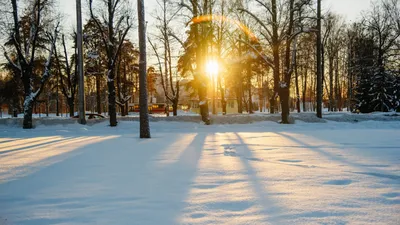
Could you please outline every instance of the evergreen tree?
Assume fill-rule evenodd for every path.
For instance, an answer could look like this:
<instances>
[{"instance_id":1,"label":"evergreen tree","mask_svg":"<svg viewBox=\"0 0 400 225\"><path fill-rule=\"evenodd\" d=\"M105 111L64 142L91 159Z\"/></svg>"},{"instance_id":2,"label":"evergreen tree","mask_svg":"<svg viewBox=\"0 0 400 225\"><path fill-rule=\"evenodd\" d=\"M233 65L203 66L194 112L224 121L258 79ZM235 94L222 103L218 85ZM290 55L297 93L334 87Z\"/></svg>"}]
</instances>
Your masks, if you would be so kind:
<instances>
[{"instance_id":1,"label":"evergreen tree","mask_svg":"<svg viewBox=\"0 0 400 225\"><path fill-rule=\"evenodd\" d=\"M372 72L374 68L374 54L372 46L375 44L371 38L365 37L360 36L355 39L351 51L351 70L355 75L357 83L355 93L356 108L363 113L368 113L372 111L371 105L372 97L370 94L370 91L372 87Z\"/></svg>"},{"instance_id":2,"label":"evergreen tree","mask_svg":"<svg viewBox=\"0 0 400 225\"><path fill-rule=\"evenodd\" d=\"M371 79L371 87L369 91L371 99L370 109L373 111L379 111L386 112L390 111L394 109L395 99L395 80L391 73L383 68L377 68Z\"/></svg>"}]
</instances>

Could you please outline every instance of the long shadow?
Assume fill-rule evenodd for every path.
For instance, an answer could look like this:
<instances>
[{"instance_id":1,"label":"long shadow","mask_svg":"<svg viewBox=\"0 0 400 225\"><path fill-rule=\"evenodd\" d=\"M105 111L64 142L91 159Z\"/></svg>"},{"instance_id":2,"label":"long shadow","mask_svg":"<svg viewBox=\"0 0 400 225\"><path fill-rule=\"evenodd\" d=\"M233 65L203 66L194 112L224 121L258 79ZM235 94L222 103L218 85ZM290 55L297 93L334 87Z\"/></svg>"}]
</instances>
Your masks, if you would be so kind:
<instances>
[{"instance_id":1,"label":"long shadow","mask_svg":"<svg viewBox=\"0 0 400 225\"><path fill-rule=\"evenodd\" d=\"M241 136L236 133L235 134L242 147L247 153L250 157L248 158L240 157L243 165L244 165L249 177L254 191L260 203L263 208L263 213L267 214L271 214L275 216L268 217L273 221L268 221L269 223L276 224L280 224L278 220L279 217L277 216L282 210L282 208L277 206L277 202L268 196L268 194L264 188L265 185L261 182L261 178L258 176L256 171L251 164L249 159L256 159L253 154L251 150L248 146L244 141Z\"/></svg>"},{"instance_id":2,"label":"long shadow","mask_svg":"<svg viewBox=\"0 0 400 225\"><path fill-rule=\"evenodd\" d=\"M139 142L135 137L120 136L116 138L94 143L89 146L84 146L62 156L53 157L46 160L54 160L54 163L18 180L10 181L5 185L0 183L0 215L8 215L8 221L25 224L39 224L60 223L78 221L88 224L109 224L110 220L114 224L132 224L132 220L137 224L152 224L151 221L165 221L165 224L175 224L180 211L185 206L184 201L190 190L191 181L195 176L197 169L197 162L201 155L202 147L205 137L200 134L186 150L176 165L161 171L155 171L154 163L150 162L151 158L164 150L178 140L172 134L164 138L157 138ZM51 211L58 217L39 217L42 210ZM37 217L33 216L29 219L22 217L37 212Z\"/></svg>"},{"instance_id":3,"label":"long shadow","mask_svg":"<svg viewBox=\"0 0 400 225\"><path fill-rule=\"evenodd\" d=\"M6 140L0 141L0 144L11 142L18 140L21 140L19 139L14 139L16 140L12 139L10 140Z\"/></svg>"},{"instance_id":4,"label":"long shadow","mask_svg":"<svg viewBox=\"0 0 400 225\"><path fill-rule=\"evenodd\" d=\"M147 215L137 215L136 219L142 220L143 224L155 224L159 221L163 221L163 224L178 224L181 214L188 205L187 202L191 188L198 174L199 169L198 167L199 161L203 152L205 141L208 135L207 133L198 133L182 153L177 162L167 165L160 171L155 172L155 177L152 179L156 181L154 185L154 189L151 188L149 193L153 200L147 203L150 211L153 207L160 209ZM157 218L152 217L153 214L157 215Z\"/></svg>"},{"instance_id":5,"label":"long shadow","mask_svg":"<svg viewBox=\"0 0 400 225\"><path fill-rule=\"evenodd\" d=\"M357 169L361 170L361 172L355 172L353 173L357 173L376 177L385 178L393 180L400 182L400 176L388 173L388 172L375 169L373 170L354 162L352 162L344 158L337 155L335 155L324 150L318 147L310 145L298 139L284 133L279 132L275 132L279 135L290 140L299 144L307 147L307 149L311 150L318 153L322 155L328 159L340 162L341 163L346 164Z\"/></svg>"},{"instance_id":6,"label":"long shadow","mask_svg":"<svg viewBox=\"0 0 400 225\"><path fill-rule=\"evenodd\" d=\"M67 212L64 213L66 217L52 218L51 214L46 218L39 216L25 217L36 210L40 210L47 207L49 212L58 209L64 204L70 201L84 201L84 198L79 198L69 199L65 196L68 191L69 187L73 186L75 182L68 182L73 176L78 174L76 171L77 167L71 166L78 157L87 152L86 145L71 151L40 160L37 164L45 164L48 166L35 168L29 168L30 165L24 166L30 169L29 173L19 179L7 181L0 184L0 215L7 216L7 221L18 224L39 224L62 223L72 219L66 216ZM94 145L101 145L105 142L98 142ZM51 188L58 186L59 190ZM90 192L96 190L86 190ZM69 163L69 166L64 166ZM43 195L44 192L48 194Z\"/></svg>"},{"instance_id":7,"label":"long shadow","mask_svg":"<svg viewBox=\"0 0 400 225\"><path fill-rule=\"evenodd\" d=\"M89 142L81 147L74 149L61 151L57 148L66 147L72 144L76 144L81 141L91 141L95 139L93 138L89 139L87 138L83 140L82 138L68 138L66 139L60 140L52 143L32 148L28 148L21 154L16 152L9 155L6 155L1 158L4 162L11 161L11 162L16 161L16 166L11 163L11 167L6 167L1 169L0 175L3 180L0 180L0 183L8 182L17 178L18 179L34 173L55 163L63 160L76 153L80 149L90 144ZM26 162L25 159L34 159L31 161ZM21 163L18 162L19 158ZM58 159L62 158L62 160Z\"/></svg>"},{"instance_id":8,"label":"long shadow","mask_svg":"<svg viewBox=\"0 0 400 225\"><path fill-rule=\"evenodd\" d=\"M21 151L24 150L28 150L33 148L40 147L48 146L48 145L60 142L64 142L76 138L70 137L66 137L68 138L56 140L44 142L39 144L35 144L23 147L17 148L8 147L13 149L8 150L0 151L0 155L8 153ZM34 142L37 142L42 141L40 140L36 141Z\"/></svg>"}]
</instances>

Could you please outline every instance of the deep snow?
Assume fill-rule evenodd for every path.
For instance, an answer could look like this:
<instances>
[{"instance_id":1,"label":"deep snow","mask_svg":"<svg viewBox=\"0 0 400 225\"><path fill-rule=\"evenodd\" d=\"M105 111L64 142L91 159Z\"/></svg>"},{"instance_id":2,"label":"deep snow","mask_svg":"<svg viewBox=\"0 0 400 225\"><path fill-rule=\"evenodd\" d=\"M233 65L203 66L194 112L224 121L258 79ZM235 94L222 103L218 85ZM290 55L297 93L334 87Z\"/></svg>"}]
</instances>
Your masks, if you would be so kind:
<instances>
[{"instance_id":1,"label":"deep snow","mask_svg":"<svg viewBox=\"0 0 400 225\"><path fill-rule=\"evenodd\" d=\"M35 130L23 130L19 127L0 125L0 224L141 224L333 224L400 224L400 122L369 121L356 123L342 123L329 121L325 123L306 123L298 121L295 125L282 125L272 122L262 122L240 125L220 125L204 126L197 123L157 122L151 124L153 138L148 140L137 139L139 123L131 121L121 121L116 129L108 127L106 122L85 126L74 124L50 126L39 125Z\"/></svg>"}]
</instances>

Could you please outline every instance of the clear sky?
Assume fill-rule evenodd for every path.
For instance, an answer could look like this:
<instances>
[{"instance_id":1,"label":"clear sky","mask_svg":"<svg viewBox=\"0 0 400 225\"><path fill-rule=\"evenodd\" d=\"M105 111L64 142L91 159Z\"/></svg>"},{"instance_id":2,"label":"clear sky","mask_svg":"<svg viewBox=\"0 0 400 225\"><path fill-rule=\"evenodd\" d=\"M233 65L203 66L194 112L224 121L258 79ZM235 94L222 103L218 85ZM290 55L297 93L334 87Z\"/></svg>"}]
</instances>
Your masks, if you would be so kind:
<instances>
[{"instance_id":1,"label":"clear sky","mask_svg":"<svg viewBox=\"0 0 400 225\"><path fill-rule=\"evenodd\" d=\"M370 6L370 0L322 0L324 10L325 9L330 9L334 12L338 13L342 15L349 21L355 21L359 17L361 12L369 8ZM69 28L76 24L75 19L76 12L75 11L75 0L57 0L59 3L61 8L66 15L67 18L65 22L66 27ZM145 0L146 11L148 14L153 11L153 10L156 5L156 0ZM151 17L147 14L147 19L151 25ZM87 0L81 0L83 5L87 5ZM136 5L136 0L131 0L131 4ZM85 8L82 12L87 15ZM376 0L374 1L380 1Z\"/></svg>"},{"instance_id":2,"label":"clear sky","mask_svg":"<svg viewBox=\"0 0 400 225\"><path fill-rule=\"evenodd\" d=\"M343 15L347 20L348 21L356 21L360 16L362 11L369 9L371 5L371 1L369 0L322 0L324 8L329 9L336 13ZM377 1L381 1L379 0L374 0Z\"/></svg>"}]
</instances>

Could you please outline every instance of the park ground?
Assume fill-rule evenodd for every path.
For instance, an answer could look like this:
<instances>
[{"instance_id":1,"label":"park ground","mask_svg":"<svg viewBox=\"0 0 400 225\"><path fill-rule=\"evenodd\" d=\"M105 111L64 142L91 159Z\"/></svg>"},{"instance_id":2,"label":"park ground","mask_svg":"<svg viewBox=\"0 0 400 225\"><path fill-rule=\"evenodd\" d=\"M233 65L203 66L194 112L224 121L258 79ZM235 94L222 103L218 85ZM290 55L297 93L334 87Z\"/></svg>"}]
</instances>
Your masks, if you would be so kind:
<instances>
[{"instance_id":1,"label":"park ground","mask_svg":"<svg viewBox=\"0 0 400 225\"><path fill-rule=\"evenodd\" d=\"M17 224L136 224L140 225L153 224L161 225L186 224L394 224L400 224L400 121L383 119L371 120L350 118L345 122L335 121L338 116L330 116L334 119L323 122L306 122L299 120L290 125L282 125L272 121L256 121L246 124L234 124L218 123L208 126L192 122L160 121L151 123L152 139L138 139L139 122L135 121L121 121L116 128L108 127L107 121L98 122L85 126L64 123L48 125L44 122L32 130L22 130L16 123L8 122L0 125L0 224L12 225Z\"/></svg>"}]
</instances>

